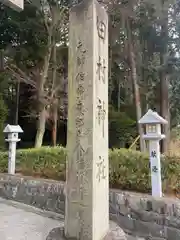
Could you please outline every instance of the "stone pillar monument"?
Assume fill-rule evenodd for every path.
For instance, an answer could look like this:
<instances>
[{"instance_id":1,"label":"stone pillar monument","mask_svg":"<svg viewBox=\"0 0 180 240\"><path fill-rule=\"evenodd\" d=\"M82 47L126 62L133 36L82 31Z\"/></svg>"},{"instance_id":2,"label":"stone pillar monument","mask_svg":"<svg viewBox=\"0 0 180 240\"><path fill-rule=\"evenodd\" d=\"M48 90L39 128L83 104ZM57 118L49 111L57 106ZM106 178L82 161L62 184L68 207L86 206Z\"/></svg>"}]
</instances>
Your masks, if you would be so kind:
<instances>
[{"instance_id":1,"label":"stone pillar monument","mask_svg":"<svg viewBox=\"0 0 180 240\"><path fill-rule=\"evenodd\" d=\"M155 112L151 110L149 110L139 121L139 123L145 125L145 127L146 131L142 138L149 141L149 152L151 171L151 176L152 192L152 196L155 197L162 197L162 187L161 172L160 151L160 143L159 145L160 140L165 138L165 135L161 134L161 124L167 124L167 121L160 116Z\"/></svg>"},{"instance_id":2,"label":"stone pillar monument","mask_svg":"<svg viewBox=\"0 0 180 240\"><path fill-rule=\"evenodd\" d=\"M66 203L65 224L65 237L72 238L84 240L100 240L107 235L109 228L109 181L108 174L109 170L108 157L108 17L104 8L95 0L86 0L71 9L70 15L69 50L69 75L68 79L69 83L68 93L69 99L68 117L67 168Z\"/></svg>"},{"instance_id":3,"label":"stone pillar monument","mask_svg":"<svg viewBox=\"0 0 180 240\"><path fill-rule=\"evenodd\" d=\"M95 0L85 0L70 10L69 30L69 52L68 87L68 127L67 146L66 183L65 192L66 198L65 221L64 228L60 230L61 236L58 235L57 239L90 240L126 240L125 235L121 228L111 221L109 227L109 175L108 152L108 17L104 8ZM55 239L52 231L48 236L47 240Z\"/></svg>"},{"instance_id":4,"label":"stone pillar monument","mask_svg":"<svg viewBox=\"0 0 180 240\"><path fill-rule=\"evenodd\" d=\"M70 10L69 30L69 62L68 85L68 125L67 148L67 160L66 189L65 193L66 197L65 222L64 230L60 232L64 232L63 239L86 240L126 240L124 232L115 224L111 222L109 228L109 175L108 152L108 17L104 8L95 0L85 0ZM48 240L51 239L49 234Z\"/></svg>"}]
</instances>

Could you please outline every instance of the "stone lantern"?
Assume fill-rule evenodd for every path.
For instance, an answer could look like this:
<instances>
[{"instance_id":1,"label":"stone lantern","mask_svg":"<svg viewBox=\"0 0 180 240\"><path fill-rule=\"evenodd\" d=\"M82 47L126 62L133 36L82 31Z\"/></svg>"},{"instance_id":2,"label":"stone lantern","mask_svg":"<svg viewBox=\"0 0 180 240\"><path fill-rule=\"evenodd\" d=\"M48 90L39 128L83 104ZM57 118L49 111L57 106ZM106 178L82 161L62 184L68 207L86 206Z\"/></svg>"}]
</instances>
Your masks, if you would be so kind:
<instances>
[{"instance_id":1,"label":"stone lantern","mask_svg":"<svg viewBox=\"0 0 180 240\"><path fill-rule=\"evenodd\" d=\"M144 125L145 127L145 132L143 136L142 136L145 140L149 141L149 154L150 158L151 174L152 194L152 196L157 197L162 197L162 189L161 172L160 151L160 143L159 145L160 140L164 139L165 135L161 133L161 125L163 125L169 123L156 112L150 110L139 120L139 124Z\"/></svg>"},{"instance_id":2,"label":"stone lantern","mask_svg":"<svg viewBox=\"0 0 180 240\"><path fill-rule=\"evenodd\" d=\"M16 151L16 145L21 139L18 138L18 134L23 132L22 128L18 125L10 125L8 124L5 128L3 132L8 134L8 135L7 139L5 139L9 144L8 162L8 174L15 174L15 167Z\"/></svg>"}]
</instances>

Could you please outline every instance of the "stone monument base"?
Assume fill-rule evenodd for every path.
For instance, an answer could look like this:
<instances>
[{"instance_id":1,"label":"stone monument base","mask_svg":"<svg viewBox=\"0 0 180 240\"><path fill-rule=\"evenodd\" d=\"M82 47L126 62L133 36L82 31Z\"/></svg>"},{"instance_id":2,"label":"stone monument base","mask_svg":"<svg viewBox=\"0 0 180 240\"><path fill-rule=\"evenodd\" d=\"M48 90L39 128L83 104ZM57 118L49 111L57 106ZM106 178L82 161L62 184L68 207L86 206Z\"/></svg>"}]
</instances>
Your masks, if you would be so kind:
<instances>
[{"instance_id":1,"label":"stone monument base","mask_svg":"<svg viewBox=\"0 0 180 240\"><path fill-rule=\"evenodd\" d=\"M105 240L126 240L127 238L126 239L126 234L124 232L120 227L119 225L112 221L110 221L110 229L108 234L107 235L104 239Z\"/></svg>"},{"instance_id":2,"label":"stone monument base","mask_svg":"<svg viewBox=\"0 0 180 240\"><path fill-rule=\"evenodd\" d=\"M127 240L126 236L123 230L114 222L110 221L110 228L109 232L105 238L102 240ZM46 240L79 240L73 238L69 239L65 238L64 233L64 227L58 227L60 228L55 228L51 230L51 231L47 237Z\"/></svg>"}]
</instances>

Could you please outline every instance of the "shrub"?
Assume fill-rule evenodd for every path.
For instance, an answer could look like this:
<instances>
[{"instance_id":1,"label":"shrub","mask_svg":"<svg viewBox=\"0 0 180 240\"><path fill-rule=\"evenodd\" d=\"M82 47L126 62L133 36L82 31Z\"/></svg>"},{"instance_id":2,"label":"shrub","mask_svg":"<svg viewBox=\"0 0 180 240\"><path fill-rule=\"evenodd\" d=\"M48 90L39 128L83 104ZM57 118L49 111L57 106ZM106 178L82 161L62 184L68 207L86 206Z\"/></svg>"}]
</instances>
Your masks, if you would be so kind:
<instances>
[{"instance_id":1,"label":"shrub","mask_svg":"<svg viewBox=\"0 0 180 240\"><path fill-rule=\"evenodd\" d=\"M110 183L111 187L119 188L123 190L134 190L138 191L145 192L149 191L150 187L149 163L148 156L137 151L135 151L124 149L113 149L115 150L110 150L109 157L110 169L109 173Z\"/></svg>"},{"instance_id":2,"label":"shrub","mask_svg":"<svg viewBox=\"0 0 180 240\"><path fill-rule=\"evenodd\" d=\"M110 172L109 173L110 187L118 188L124 190L128 190L142 192L150 192L151 188L151 184L149 166L149 160L148 155L135 151L124 149L114 149L109 151ZM18 150L16 160L16 169L18 173L22 173L23 175L27 175L58 180L65 180L66 158L66 149L62 147L43 147L39 149L34 149ZM163 188L165 192L177 193L180 188L180 160L176 157L171 157L162 157L161 161L162 163L162 172ZM7 166L8 156L7 152L0 152L0 172L7 172Z\"/></svg>"},{"instance_id":3,"label":"shrub","mask_svg":"<svg viewBox=\"0 0 180 240\"><path fill-rule=\"evenodd\" d=\"M17 150L16 157L16 172L18 173L22 173L23 175L36 176L40 177L53 179L58 180L65 180L65 165L66 153L65 148L61 147L53 147L55 148L47 147L43 147L38 149L34 148L30 149ZM0 155L0 172L7 172L8 163L7 162L8 160L8 156L7 152L1 152Z\"/></svg>"}]
</instances>

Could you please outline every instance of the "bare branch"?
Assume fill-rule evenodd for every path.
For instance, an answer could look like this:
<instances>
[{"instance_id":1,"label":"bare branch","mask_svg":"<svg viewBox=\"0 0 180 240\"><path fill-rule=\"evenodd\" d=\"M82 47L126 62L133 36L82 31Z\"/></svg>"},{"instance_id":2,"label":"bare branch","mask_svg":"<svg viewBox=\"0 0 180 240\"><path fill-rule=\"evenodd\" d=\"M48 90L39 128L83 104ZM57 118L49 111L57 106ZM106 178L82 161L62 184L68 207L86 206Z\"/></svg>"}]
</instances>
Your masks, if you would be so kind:
<instances>
[{"instance_id":1,"label":"bare branch","mask_svg":"<svg viewBox=\"0 0 180 240\"><path fill-rule=\"evenodd\" d=\"M36 83L25 73L15 65L13 64L9 64L11 65L6 66L6 69L9 70L9 71L14 77L20 81L32 86L32 87L36 89L37 87Z\"/></svg>"}]
</instances>

